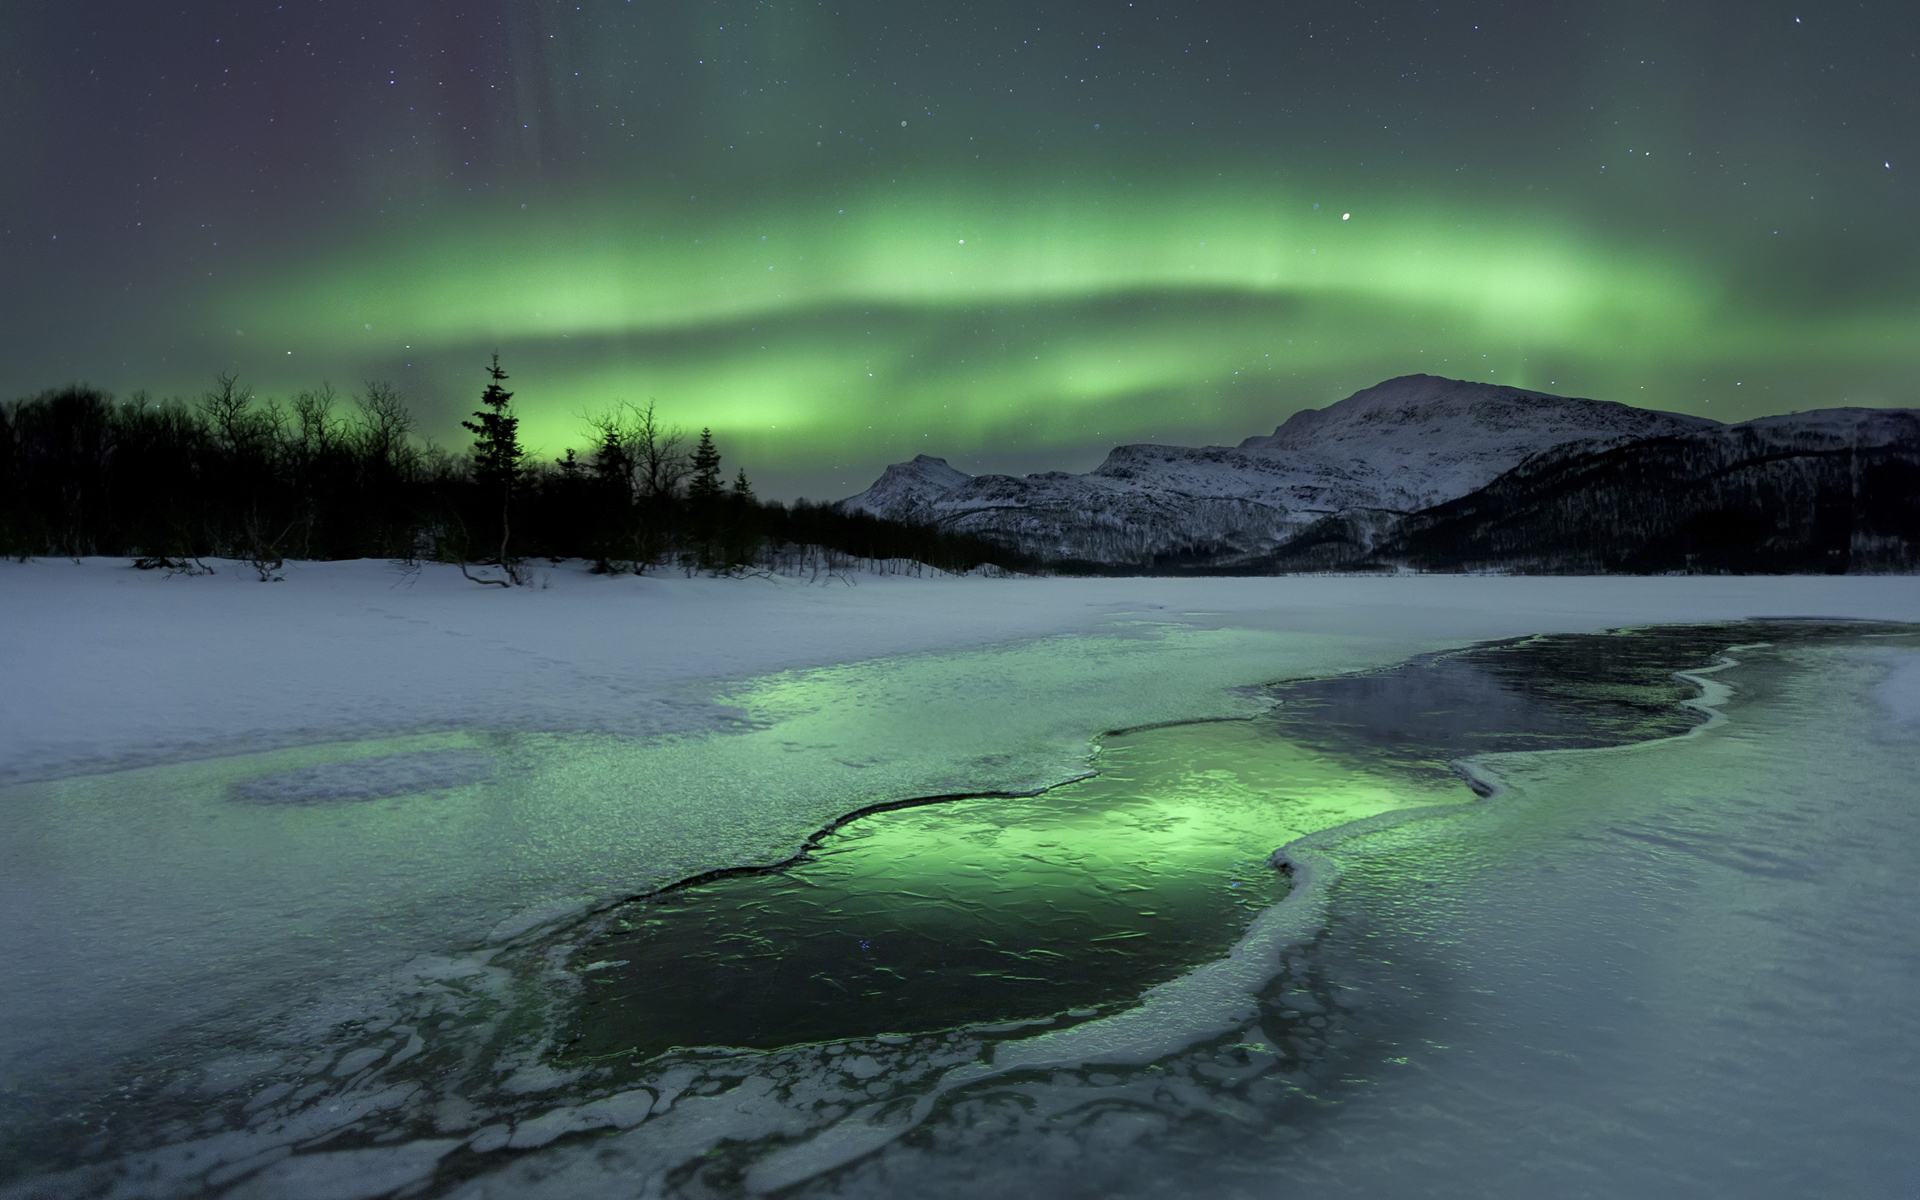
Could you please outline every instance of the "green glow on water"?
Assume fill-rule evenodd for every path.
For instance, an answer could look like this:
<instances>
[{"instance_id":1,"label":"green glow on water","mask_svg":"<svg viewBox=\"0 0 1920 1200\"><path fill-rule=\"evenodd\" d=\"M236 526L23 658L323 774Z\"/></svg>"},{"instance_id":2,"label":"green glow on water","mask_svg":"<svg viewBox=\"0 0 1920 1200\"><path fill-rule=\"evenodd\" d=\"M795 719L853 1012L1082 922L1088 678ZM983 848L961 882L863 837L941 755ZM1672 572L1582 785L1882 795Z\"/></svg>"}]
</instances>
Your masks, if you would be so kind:
<instances>
[{"instance_id":1,"label":"green glow on water","mask_svg":"<svg viewBox=\"0 0 1920 1200\"><path fill-rule=\"evenodd\" d=\"M1122 1003L1230 947L1254 915L1282 898L1285 880L1266 862L1271 850L1301 835L1393 809L1466 799L1458 781L1408 778L1282 742L1251 721L1166 727L1113 736L1099 755L1100 774L1032 798L980 797L869 815L832 834L806 864L784 872L716 880L629 906L619 931L581 951L602 967L587 974L588 1002L571 1049L577 1054L656 1053L675 1045L777 1045L851 1037L903 1026L918 1031Z\"/></svg>"},{"instance_id":2,"label":"green glow on water","mask_svg":"<svg viewBox=\"0 0 1920 1200\"><path fill-rule=\"evenodd\" d=\"M1390 669L1276 683L1265 691L1274 707L1251 719L1174 724L1108 736L1094 763L1099 774L1031 797L977 796L870 814L836 829L809 858L783 870L712 880L626 905L608 932L580 950L587 1001L573 1031L576 1055L655 1054L674 1046L737 1045L764 1047L1068 1014L1122 1003L1229 950L1255 914L1281 899L1285 883L1267 863L1270 852L1303 836L1402 808L1465 802L1472 797L1452 764L1474 755L1623 745L1678 736L1703 718L1684 704L1698 689L1672 672L1709 663L1729 647L1764 640L1861 636L1867 626L1734 623L1523 638L1413 659ZM824 680L791 676L755 690L761 717L808 712ZM889 710L879 692L853 708Z\"/></svg>"}]
</instances>

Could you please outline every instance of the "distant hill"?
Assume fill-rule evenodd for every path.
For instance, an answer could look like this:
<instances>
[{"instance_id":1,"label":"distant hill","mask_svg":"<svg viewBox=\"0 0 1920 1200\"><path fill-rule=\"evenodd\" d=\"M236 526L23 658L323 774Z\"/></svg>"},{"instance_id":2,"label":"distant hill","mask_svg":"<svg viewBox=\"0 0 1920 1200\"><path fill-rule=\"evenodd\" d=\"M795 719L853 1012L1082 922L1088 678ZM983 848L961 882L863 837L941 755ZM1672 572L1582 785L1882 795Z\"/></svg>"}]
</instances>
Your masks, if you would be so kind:
<instances>
[{"instance_id":1,"label":"distant hill","mask_svg":"<svg viewBox=\"0 0 1920 1200\"><path fill-rule=\"evenodd\" d=\"M1142 569L1181 564L1220 566L1254 563L1330 517L1367 529L1467 494L1535 455L1571 445L1596 447L1715 426L1705 419L1417 374L1391 380L1323 409L1298 412L1270 434L1248 438L1235 447L1121 446L1089 474L967 475L928 455L891 466L870 489L840 503L846 509L987 537L1043 559Z\"/></svg>"},{"instance_id":2,"label":"distant hill","mask_svg":"<svg viewBox=\"0 0 1920 1200\"><path fill-rule=\"evenodd\" d=\"M1843 409L1774 417L1728 426L1702 418L1417 374L1388 381L1326 408L1296 413L1270 435L1250 437L1235 447L1122 446L1091 473L974 477L926 455L890 467L870 489L840 503L847 509L990 539L1044 561L1104 570L1269 572L1340 569L1500 570L1562 572L1914 570L1920 552L1920 412L1903 409Z\"/></svg>"},{"instance_id":3,"label":"distant hill","mask_svg":"<svg viewBox=\"0 0 1920 1200\"><path fill-rule=\"evenodd\" d=\"M1541 455L1474 492L1398 521L1387 537L1348 538L1343 565L1401 566L1429 570L1509 570L1558 573L1843 573L1910 572L1920 568L1920 411L1849 408L1785 415L1609 448ZM1298 569L1311 559L1325 559L1330 543L1282 548L1264 565L1269 569Z\"/></svg>"}]
</instances>

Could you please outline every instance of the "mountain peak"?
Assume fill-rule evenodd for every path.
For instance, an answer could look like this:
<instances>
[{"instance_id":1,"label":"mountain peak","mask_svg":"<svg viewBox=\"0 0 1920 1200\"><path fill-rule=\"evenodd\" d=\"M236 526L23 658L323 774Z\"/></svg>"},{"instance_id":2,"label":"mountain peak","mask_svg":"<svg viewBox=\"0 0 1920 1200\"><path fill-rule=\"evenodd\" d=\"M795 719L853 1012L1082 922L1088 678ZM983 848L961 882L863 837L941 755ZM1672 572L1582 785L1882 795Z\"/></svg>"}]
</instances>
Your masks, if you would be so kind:
<instances>
[{"instance_id":1,"label":"mountain peak","mask_svg":"<svg viewBox=\"0 0 1920 1200\"><path fill-rule=\"evenodd\" d=\"M1407 451L1437 435L1465 450L1471 444L1488 451L1507 441L1547 439L1548 444L1587 438L1659 436L1718 425L1709 419L1638 408L1615 402L1566 397L1521 388L1421 374L1393 378L1323 408L1297 411L1269 435L1250 437L1239 444L1245 450L1313 450L1326 452L1349 440L1404 442Z\"/></svg>"},{"instance_id":2,"label":"mountain peak","mask_svg":"<svg viewBox=\"0 0 1920 1200\"><path fill-rule=\"evenodd\" d=\"M843 509L892 519L914 521L931 519L932 505L974 477L949 466L945 459L920 453L909 461L889 465L879 479L865 491L840 502Z\"/></svg>"},{"instance_id":3,"label":"mountain peak","mask_svg":"<svg viewBox=\"0 0 1920 1200\"><path fill-rule=\"evenodd\" d=\"M892 466L867 491L841 502L844 508L992 538L1039 556L1105 562L1141 562L1166 554L1195 554L1220 562L1265 553L1314 522L1339 513L1369 522L1421 510L1477 490L1538 453L1578 446L1591 449L1718 426L1708 420L1485 383L1413 374L1384 382L1321 409L1296 412L1270 435L1248 438L1237 447L1122 446L1087 475L1045 471L1020 478L968 475L927 454Z\"/></svg>"}]
</instances>

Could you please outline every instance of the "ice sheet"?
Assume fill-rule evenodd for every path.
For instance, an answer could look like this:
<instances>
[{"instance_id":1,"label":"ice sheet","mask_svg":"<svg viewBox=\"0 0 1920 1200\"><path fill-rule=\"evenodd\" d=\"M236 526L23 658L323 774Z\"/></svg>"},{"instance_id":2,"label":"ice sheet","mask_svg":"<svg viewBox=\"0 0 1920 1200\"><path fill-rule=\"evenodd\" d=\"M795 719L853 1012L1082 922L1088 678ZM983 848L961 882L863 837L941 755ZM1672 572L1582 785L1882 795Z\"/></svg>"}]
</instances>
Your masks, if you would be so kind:
<instances>
[{"instance_id":1,"label":"ice sheet","mask_svg":"<svg viewBox=\"0 0 1920 1200\"><path fill-rule=\"evenodd\" d=\"M486 782L495 773L496 765L491 756L479 750L443 750L363 757L258 775L229 786L228 795L233 799L262 804L319 804L375 800L394 796L417 795Z\"/></svg>"},{"instance_id":2,"label":"ice sheet","mask_svg":"<svg viewBox=\"0 0 1920 1200\"><path fill-rule=\"evenodd\" d=\"M1920 1017L1909 1000L1920 966L1920 906L1909 883L1920 830L1911 790L1920 744L1876 735L1872 690L1898 652L1795 650L1790 663L1735 674L1731 720L1678 740L1607 750L1501 756L1483 763L1508 790L1458 817L1410 822L1326 847L1343 874L1329 901L1325 936L1290 951L1291 984L1268 994L1243 1034L1136 1071L1071 1071L977 1086L911 1146L898 1143L799 1194L965 1196L1017 1188L1028 1195L1222 1195L1257 1184L1262 1193L1368 1197L1697 1197L1906 1196L1920 1184L1920 1102L1911 1083L1920 1064Z\"/></svg>"},{"instance_id":3,"label":"ice sheet","mask_svg":"<svg viewBox=\"0 0 1920 1200\"><path fill-rule=\"evenodd\" d=\"M1257 701L1233 688L1274 678L1380 666L1421 650L1523 632L1784 613L1894 618L1920 609L1920 582L1909 579L1708 580L1316 579L1238 580L876 580L809 588L786 580L598 579L560 568L548 588L502 593L431 571L411 584L383 563L301 565L275 586L223 575L168 580L95 561L0 566L0 652L16 685L0 691L0 768L22 782L0 793L0 944L14 980L0 998L0 1072L19 1097L113 1081L118 1065L164 1045L229 1043L246 1048L199 1071L200 1105L246 1112L219 1150L165 1151L177 1195L338 1125L337 1111L416 1111L425 1101L383 1075L446 1050L442 1026L512 1009L542 965L546 933L611 898L714 868L778 861L833 817L883 799L961 791L1028 789L1084 770L1088 739L1104 729L1246 711ZM544 1066L540 1045L503 1037L494 1050L517 1125L606 1100L619 1089ZM824 1129L871 1094L855 1079L800 1117L753 1095L739 1101L770 1129ZM484 1118L436 1100L439 1128L466 1137ZM701 1076L731 1096L751 1074ZM87 776L89 768L160 763Z\"/></svg>"},{"instance_id":4,"label":"ice sheet","mask_svg":"<svg viewBox=\"0 0 1920 1200\"><path fill-rule=\"evenodd\" d=\"M1887 677L1874 689L1874 696L1888 711L1895 725L1909 727L1920 723L1920 656L1906 653L1888 653L1885 658L1888 669Z\"/></svg>"}]
</instances>

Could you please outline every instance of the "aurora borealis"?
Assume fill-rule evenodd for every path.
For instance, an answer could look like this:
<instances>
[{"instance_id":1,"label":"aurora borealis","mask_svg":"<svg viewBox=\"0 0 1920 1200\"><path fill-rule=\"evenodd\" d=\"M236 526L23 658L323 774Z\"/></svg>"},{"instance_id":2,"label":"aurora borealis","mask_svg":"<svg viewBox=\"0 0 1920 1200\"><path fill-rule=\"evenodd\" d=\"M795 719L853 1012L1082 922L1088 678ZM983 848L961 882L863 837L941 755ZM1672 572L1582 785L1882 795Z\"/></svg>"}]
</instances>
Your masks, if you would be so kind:
<instances>
[{"instance_id":1,"label":"aurora borealis","mask_svg":"<svg viewBox=\"0 0 1920 1200\"><path fill-rule=\"evenodd\" d=\"M581 414L652 398L670 422L713 427L724 451L774 496L857 492L883 464L925 450L969 469L1087 468L1117 441L1233 442L1392 375L1423 370L1729 418L1848 403L1912 405L1920 351L1917 16L1905 5L1656 4L752 3L263 1L175 11L128 3L13 6L0 20L8 175L0 187L7 339L0 396L74 381L192 395L218 370L236 370L265 394L391 378L448 446L499 349L530 439L549 455L582 442Z\"/></svg>"}]
</instances>

